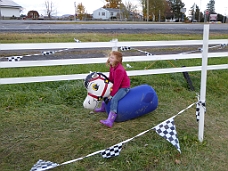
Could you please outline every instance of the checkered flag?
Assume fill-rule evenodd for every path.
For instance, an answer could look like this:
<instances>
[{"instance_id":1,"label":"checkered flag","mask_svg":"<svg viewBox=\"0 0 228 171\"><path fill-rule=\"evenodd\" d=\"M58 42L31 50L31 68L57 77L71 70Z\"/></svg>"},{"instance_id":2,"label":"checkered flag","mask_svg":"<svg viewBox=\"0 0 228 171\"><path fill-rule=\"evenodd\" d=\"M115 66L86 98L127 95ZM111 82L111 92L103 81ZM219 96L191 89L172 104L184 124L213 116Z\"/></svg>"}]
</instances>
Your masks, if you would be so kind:
<instances>
[{"instance_id":1,"label":"checkered flag","mask_svg":"<svg viewBox=\"0 0 228 171\"><path fill-rule=\"evenodd\" d=\"M54 163L49 161L39 160L31 169L30 171L43 171L54 168L60 165L56 163Z\"/></svg>"},{"instance_id":2,"label":"checkered flag","mask_svg":"<svg viewBox=\"0 0 228 171\"><path fill-rule=\"evenodd\" d=\"M50 55L55 54L55 51L44 51L43 50L42 55Z\"/></svg>"},{"instance_id":3,"label":"checkered flag","mask_svg":"<svg viewBox=\"0 0 228 171\"><path fill-rule=\"evenodd\" d=\"M12 62L19 61L24 57L22 56L13 56L11 57L7 57L9 62Z\"/></svg>"},{"instance_id":4,"label":"checkered flag","mask_svg":"<svg viewBox=\"0 0 228 171\"><path fill-rule=\"evenodd\" d=\"M197 123L199 121L200 117L200 107L202 104L203 109L204 107L205 113L206 111L206 107L205 103L203 103L200 101L199 100L196 104L196 117Z\"/></svg>"},{"instance_id":5,"label":"checkered flag","mask_svg":"<svg viewBox=\"0 0 228 171\"><path fill-rule=\"evenodd\" d=\"M123 143L118 143L120 144L117 144L108 148L105 150L101 152L102 157L105 158L109 158L114 157L119 155L122 149L122 147Z\"/></svg>"},{"instance_id":6,"label":"checkered flag","mask_svg":"<svg viewBox=\"0 0 228 171\"><path fill-rule=\"evenodd\" d=\"M152 56L154 55L150 53L145 51L146 56Z\"/></svg>"},{"instance_id":7,"label":"checkered flag","mask_svg":"<svg viewBox=\"0 0 228 171\"><path fill-rule=\"evenodd\" d=\"M154 128L154 129L157 133L168 141L177 148L177 150L181 153L179 142L178 137L177 139L177 135L176 128L174 122L174 118L171 118L161 123Z\"/></svg>"},{"instance_id":8,"label":"checkered flag","mask_svg":"<svg viewBox=\"0 0 228 171\"><path fill-rule=\"evenodd\" d=\"M200 103L198 101L196 104L196 117L197 123L199 121L200 115Z\"/></svg>"},{"instance_id":9,"label":"checkered flag","mask_svg":"<svg viewBox=\"0 0 228 171\"><path fill-rule=\"evenodd\" d=\"M123 46L119 48L121 49L119 50L124 51L131 50L131 47L125 46Z\"/></svg>"}]
</instances>

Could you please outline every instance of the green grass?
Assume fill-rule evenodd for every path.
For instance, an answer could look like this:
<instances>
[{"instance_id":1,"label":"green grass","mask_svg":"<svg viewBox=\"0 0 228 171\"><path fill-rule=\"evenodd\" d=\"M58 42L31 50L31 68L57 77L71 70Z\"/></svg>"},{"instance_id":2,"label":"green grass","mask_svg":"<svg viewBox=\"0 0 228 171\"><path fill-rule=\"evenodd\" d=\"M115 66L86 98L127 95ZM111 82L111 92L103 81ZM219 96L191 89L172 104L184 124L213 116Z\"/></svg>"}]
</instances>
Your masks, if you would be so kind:
<instances>
[{"instance_id":1,"label":"green grass","mask_svg":"<svg viewBox=\"0 0 228 171\"><path fill-rule=\"evenodd\" d=\"M151 34L147 33L143 34L136 34L114 33L109 33L105 34L99 33L71 33L67 34L65 33L61 34L47 33L38 34L24 33L0 33L0 43L45 43L66 42L74 42L74 38L78 39L83 42L106 42L116 38L120 41L154 41L159 40L163 41L168 40L197 40L201 39L202 41L202 35L200 34ZM221 34L217 33L215 34L210 34L210 39L224 39L228 38L228 34Z\"/></svg>"},{"instance_id":2,"label":"green grass","mask_svg":"<svg viewBox=\"0 0 228 171\"><path fill-rule=\"evenodd\" d=\"M82 80L8 85L0 85L0 170L6 171L17 170L29 170L39 159L48 160L53 162L60 163L87 155L98 150L104 149L138 134L153 127L176 114L189 105L197 101L195 96L200 90L200 72L189 73L196 91L190 91L188 90L186 81L181 73L141 76L131 76L132 87L141 84L150 84L156 91L159 98L159 107L153 112L136 119L120 123L115 123L113 128L107 128L100 124L98 120L106 118L106 114L89 114L90 111L84 109L82 105L83 101L86 96L86 92ZM199 142L197 137L198 127L195 116L195 108L193 107L175 118L175 122L182 152L181 154L168 142L154 132L156 131L151 131L125 144L123 149L118 157L107 159L103 159L99 154L68 165L58 167L52 170L61 171L73 171L77 170L84 171L128 170L137 171L163 170L188 171L205 171L210 170L225 171L227 167L227 126L228 120L227 103L228 99L227 95L228 75L227 70L218 70L216 71L208 71L206 100L207 104L207 112L205 116L205 132L203 144ZM86 73L91 70L105 72L109 70L102 64L95 64L91 65L82 65L47 67L0 69L0 78L30 76L53 75ZM153 64L150 69L159 68L190 66L201 65L201 60L197 59L191 60L160 61ZM134 70L147 68L153 62L138 62L136 63L130 63ZM208 64L228 64L228 58L209 59Z\"/></svg>"}]
</instances>

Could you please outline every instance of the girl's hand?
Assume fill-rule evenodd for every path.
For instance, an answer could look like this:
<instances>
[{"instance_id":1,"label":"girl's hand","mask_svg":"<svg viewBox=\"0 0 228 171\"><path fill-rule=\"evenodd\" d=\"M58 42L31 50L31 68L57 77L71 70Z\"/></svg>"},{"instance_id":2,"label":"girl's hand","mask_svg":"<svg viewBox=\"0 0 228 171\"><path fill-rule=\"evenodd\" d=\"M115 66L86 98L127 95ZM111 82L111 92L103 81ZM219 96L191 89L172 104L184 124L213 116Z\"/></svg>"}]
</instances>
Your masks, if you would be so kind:
<instances>
[{"instance_id":1,"label":"girl's hand","mask_svg":"<svg viewBox=\"0 0 228 171\"><path fill-rule=\"evenodd\" d=\"M110 97L106 97L105 96L104 101L107 105L112 98L112 96L108 96Z\"/></svg>"}]
</instances>

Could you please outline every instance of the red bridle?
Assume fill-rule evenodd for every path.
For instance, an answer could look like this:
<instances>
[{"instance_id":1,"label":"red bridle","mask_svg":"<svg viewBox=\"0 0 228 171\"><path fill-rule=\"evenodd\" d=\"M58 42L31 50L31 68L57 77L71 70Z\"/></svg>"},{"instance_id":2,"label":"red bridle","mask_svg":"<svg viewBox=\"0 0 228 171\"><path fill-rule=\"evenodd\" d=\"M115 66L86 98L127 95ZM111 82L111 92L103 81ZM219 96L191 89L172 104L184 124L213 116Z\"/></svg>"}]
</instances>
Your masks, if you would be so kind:
<instances>
[{"instance_id":1,"label":"red bridle","mask_svg":"<svg viewBox=\"0 0 228 171\"><path fill-rule=\"evenodd\" d=\"M108 88L109 80L105 78L102 78L100 74L99 77L94 78L90 80L90 82L98 79L104 80L105 86L102 92L101 96L98 96L93 94L89 92L88 91L88 95L98 100L99 102L101 100L106 92L107 88Z\"/></svg>"}]
</instances>

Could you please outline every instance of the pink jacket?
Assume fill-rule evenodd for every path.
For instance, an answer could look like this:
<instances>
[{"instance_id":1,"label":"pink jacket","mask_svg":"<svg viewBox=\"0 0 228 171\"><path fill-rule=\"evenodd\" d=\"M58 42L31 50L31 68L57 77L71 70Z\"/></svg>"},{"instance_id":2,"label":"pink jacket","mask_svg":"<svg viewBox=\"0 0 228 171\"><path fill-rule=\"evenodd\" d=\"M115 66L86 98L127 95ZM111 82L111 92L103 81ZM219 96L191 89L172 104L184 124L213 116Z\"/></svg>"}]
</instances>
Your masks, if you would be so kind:
<instances>
[{"instance_id":1,"label":"pink jacket","mask_svg":"<svg viewBox=\"0 0 228 171\"><path fill-rule=\"evenodd\" d=\"M118 65L114 67L110 66L109 79L113 84L112 90L110 94L112 96L114 96L120 88L130 88L130 79L127 75L126 71L122 65L120 64L118 64Z\"/></svg>"}]
</instances>

